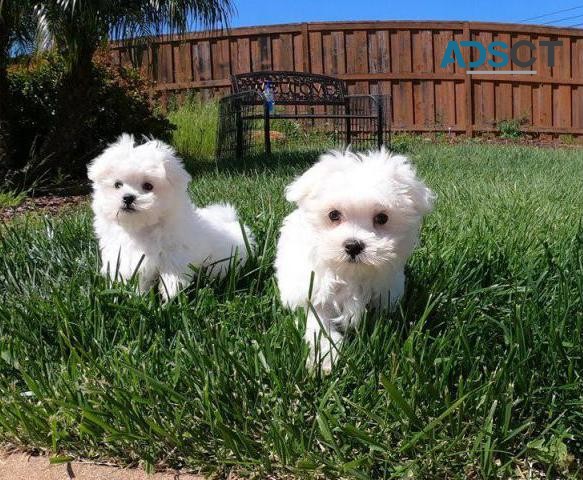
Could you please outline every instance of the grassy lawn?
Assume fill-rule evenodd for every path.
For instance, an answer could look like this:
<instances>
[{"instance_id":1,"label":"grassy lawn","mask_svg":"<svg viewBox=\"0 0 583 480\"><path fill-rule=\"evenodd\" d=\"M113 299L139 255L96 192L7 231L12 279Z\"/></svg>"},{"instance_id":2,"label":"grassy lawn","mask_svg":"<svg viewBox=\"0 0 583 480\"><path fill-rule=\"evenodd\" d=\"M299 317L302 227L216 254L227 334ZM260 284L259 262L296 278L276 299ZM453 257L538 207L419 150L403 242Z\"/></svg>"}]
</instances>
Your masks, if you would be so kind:
<instances>
[{"instance_id":1,"label":"grassy lawn","mask_svg":"<svg viewBox=\"0 0 583 480\"><path fill-rule=\"evenodd\" d=\"M205 164L196 173L191 192L199 205L218 200L231 200L255 231L260 245L259 257L239 276L211 286L194 287L165 306L153 295L139 298L123 286L109 287L98 274L96 246L88 207L52 220L19 220L0 229L0 442L50 450L55 455L73 455L155 467L165 465L223 473L235 466L240 473L288 473L309 476L357 478L507 478L528 471L529 461L552 478L581 478L583 457L583 239L582 151L468 144L450 146L415 144L410 151L421 174L439 196L435 212L425 222L421 244L409 264L407 294L398 313L380 318L371 315L345 345L334 372L328 377L305 370L307 350L293 316L280 306L272 273L275 239L281 219L290 208L283 199L282 188L314 158L292 155L265 163L269 166L217 171Z\"/></svg>"}]
</instances>

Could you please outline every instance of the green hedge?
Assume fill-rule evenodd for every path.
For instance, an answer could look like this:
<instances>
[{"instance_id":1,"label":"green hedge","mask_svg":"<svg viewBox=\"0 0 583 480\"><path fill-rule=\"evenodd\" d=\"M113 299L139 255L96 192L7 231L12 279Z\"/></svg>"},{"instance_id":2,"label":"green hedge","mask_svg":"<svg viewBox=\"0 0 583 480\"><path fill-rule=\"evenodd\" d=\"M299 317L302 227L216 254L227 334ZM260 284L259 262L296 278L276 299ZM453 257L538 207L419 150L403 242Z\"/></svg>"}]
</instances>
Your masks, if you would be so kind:
<instances>
[{"instance_id":1,"label":"green hedge","mask_svg":"<svg viewBox=\"0 0 583 480\"><path fill-rule=\"evenodd\" d=\"M57 159L44 147L53 128L62 119L58 118L59 107L58 102L67 93L63 91L63 81L66 73L64 60L58 54L50 53L36 59L19 62L10 67L9 78L12 109L10 122L14 149L15 167L6 181L17 187L29 187L34 184L43 188L52 188L58 183L79 184L78 180L84 178L86 164L109 142L123 132L157 137L169 140L173 128L171 123L157 111L149 96L149 86L136 69L115 67L109 63L107 53L102 52L94 58L93 75L84 103L79 105L79 109L83 109L83 124L73 132L70 141L71 147L66 156Z\"/></svg>"}]
</instances>

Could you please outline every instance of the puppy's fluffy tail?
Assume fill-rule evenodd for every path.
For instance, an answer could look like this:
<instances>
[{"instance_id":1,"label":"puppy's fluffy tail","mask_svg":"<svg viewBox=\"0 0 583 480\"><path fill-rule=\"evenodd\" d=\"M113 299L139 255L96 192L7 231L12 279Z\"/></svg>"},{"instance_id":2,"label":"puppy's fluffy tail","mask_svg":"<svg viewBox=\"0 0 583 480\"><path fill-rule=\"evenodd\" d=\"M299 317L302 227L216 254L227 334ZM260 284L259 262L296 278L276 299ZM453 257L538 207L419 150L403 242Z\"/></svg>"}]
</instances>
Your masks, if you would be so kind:
<instances>
[{"instance_id":1,"label":"puppy's fluffy tail","mask_svg":"<svg viewBox=\"0 0 583 480\"><path fill-rule=\"evenodd\" d=\"M210 205L204 208L197 209L198 213L210 223L218 226L221 230L229 232L234 243L233 247L238 247L240 259L244 262L247 258L247 246L242 233L237 212L232 205L225 203L219 203ZM256 242L253 233L247 225L244 225L245 236L250 249L254 250L256 246Z\"/></svg>"},{"instance_id":2,"label":"puppy's fluffy tail","mask_svg":"<svg viewBox=\"0 0 583 480\"><path fill-rule=\"evenodd\" d=\"M235 209L232 205L225 203L220 203L214 204L199 209L199 213L206 218L210 220L218 220L229 223L230 222L238 222L238 217L237 213Z\"/></svg>"}]
</instances>

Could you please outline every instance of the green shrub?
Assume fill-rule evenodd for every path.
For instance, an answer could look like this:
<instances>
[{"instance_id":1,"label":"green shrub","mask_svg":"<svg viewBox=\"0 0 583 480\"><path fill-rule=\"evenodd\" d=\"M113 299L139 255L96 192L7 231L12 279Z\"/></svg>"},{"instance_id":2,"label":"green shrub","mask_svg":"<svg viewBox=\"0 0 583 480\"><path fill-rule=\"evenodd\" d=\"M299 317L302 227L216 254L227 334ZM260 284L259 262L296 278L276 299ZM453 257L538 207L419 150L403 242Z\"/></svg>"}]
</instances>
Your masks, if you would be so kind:
<instances>
[{"instance_id":1,"label":"green shrub","mask_svg":"<svg viewBox=\"0 0 583 480\"><path fill-rule=\"evenodd\" d=\"M577 140L574 135L570 134L563 134L559 136L559 140L562 144L569 145L573 145L577 143Z\"/></svg>"},{"instance_id":2,"label":"green shrub","mask_svg":"<svg viewBox=\"0 0 583 480\"><path fill-rule=\"evenodd\" d=\"M498 130L499 128L501 138L510 139L514 139L522 137L521 125L521 121L518 119L506 119L508 120L503 120L498 123Z\"/></svg>"},{"instance_id":3,"label":"green shrub","mask_svg":"<svg viewBox=\"0 0 583 480\"><path fill-rule=\"evenodd\" d=\"M17 165L27 163L31 148L46 135L51 124L57 120L54 119L57 107L58 87L61 83L65 67L62 57L50 54L29 64L23 63L13 65L9 71L9 77L12 112L11 125Z\"/></svg>"},{"instance_id":4,"label":"green shrub","mask_svg":"<svg viewBox=\"0 0 583 480\"><path fill-rule=\"evenodd\" d=\"M121 68L110 64L107 52L102 52L94 58L93 77L84 103L78 107L83 110L83 124L73 132L68 140L67 156L57 158L44 148L48 143L53 127L58 124L59 100L62 96L63 81L66 71L64 61L58 54L50 53L36 59L18 63L10 67L9 74L12 113L10 125L14 147L14 167L6 176L2 189L39 187L39 178L43 188L53 188L56 183L68 182L72 185L79 185L78 179L85 179L85 165L108 143L124 132L140 135L150 135L169 140L172 127L168 120L156 112L149 98L149 85L134 68Z\"/></svg>"},{"instance_id":5,"label":"green shrub","mask_svg":"<svg viewBox=\"0 0 583 480\"><path fill-rule=\"evenodd\" d=\"M292 142L305 141L308 136L310 132L304 132L303 128L299 121L288 119L276 119L272 121L270 126L272 131L281 132L279 133L283 134L282 141L288 142Z\"/></svg>"},{"instance_id":6,"label":"green shrub","mask_svg":"<svg viewBox=\"0 0 583 480\"><path fill-rule=\"evenodd\" d=\"M15 207L21 204L25 197L25 194L21 192L0 192L0 208L11 207Z\"/></svg>"},{"instance_id":7,"label":"green shrub","mask_svg":"<svg viewBox=\"0 0 583 480\"><path fill-rule=\"evenodd\" d=\"M415 148L422 144L423 140L421 136L405 132L403 133L397 133L392 136L391 141L391 146L390 150L396 153L409 153L415 150Z\"/></svg>"},{"instance_id":8,"label":"green shrub","mask_svg":"<svg viewBox=\"0 0 583 480\"><path fill-rule=\"evenodd\" d=\"M111 65L107 51L102 53L94 59L96 71L97 89L95 98L96 102L94 116L89 118L104 138L108 140L114 138L123 132L139 135L153 136L170 142L173 127L166 117L160 113L154 102L155 98L150 99L150 83L144 79L138 69ZM108 122L101 126L99 122Z\"/></svg>"}]
</instances>

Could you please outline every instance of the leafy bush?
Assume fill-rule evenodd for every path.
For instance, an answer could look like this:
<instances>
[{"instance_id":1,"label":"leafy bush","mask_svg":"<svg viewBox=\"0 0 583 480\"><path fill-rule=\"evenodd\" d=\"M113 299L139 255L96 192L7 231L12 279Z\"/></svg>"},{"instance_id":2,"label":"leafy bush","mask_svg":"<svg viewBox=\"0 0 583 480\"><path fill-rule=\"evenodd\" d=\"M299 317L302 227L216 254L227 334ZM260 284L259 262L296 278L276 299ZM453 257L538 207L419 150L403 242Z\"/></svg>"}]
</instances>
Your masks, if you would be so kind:
<instances>
[{"instance_id":1,"label":"leafy bush","mask_svg":"<svg viewBox=\"0 0 583 480\"><path fill-rule=\"evenodd\" d=\"M390 150L396 153L404 154L413 152L418 146L422 144L423 140L421 136L405 132L397 133L392 136Z\"/></svg>"},{"instance_id":2,"label":"leafy bush","mask_svg":"<svg viewBox=\"0 0 583 480\"><path fill-rule=\"evenodd\" d=\"M7 175L13 187L29 187L42 179L43 188L54 187L54 183L67 183L79 185L78 179L85 179L85 166L104 146L124 131L138 135L150 135L169 140L172 127L168 120L155 111L154 106L149 97L149 86L136 69L111 65L107 52L101 52L94 57L93 76L84 103L78 107L83 110L83 124L73 132L67 142L68 149L65 158L61 153L57 159L52 151L46 149L52 129L59 121L59 99L63 97L63 82L66 72L64 59L54 52L35 59L21 62L10 67L9 77L13 117L11 123L13 142L15 147L16 169Z\"/></svg>"},{"instance_id":3,"label":"leafy bush","mask_svg":"<svg viewBox=\"0 0 583 480\"><path fill-rule=\"evenodd\" d=\"M7 207L15 207L19 205L25 199L25 194L21 192L0 192L0 208Z\"/></svg>"},{"instance_id":4,"label":"leafy bush","mask_svg":"<svg viewBox=\"0 0 583 480\"><path fill-rule=\"evenodd\" d=\"M10 67L9 76L12 110L11 126L13 130L14 144L16 151L16 158L27 161L32 146L45 136L50 126L55 120L54 116L57 108L57 93L65 68L63 59L59 56L50 54L45 57L36 59L29 64L19 63Z\"/></svg>"},{"instance_id":5,"label":"leafy bush","mask_svg":"<svg viewBox=\"0 0 583 480\"><path fill-rule=\"evenodd\" d=\"M288 119L274 119L271 124L271 131L281 132L283 141L290 142L300 142L305 141L308 135L308 132L305 132L301 125L299 121Z\"/></svg>"},{"instance_id":6,"label":"leafy bush","mask_svg":"<svg viewBox=\"0 0 583 480\"><path fill-rule=\"evenodd\" d=\"M563 135L559 135L559 140L562 144L567 145L575 145L577 142L577 138L572 134L561 134Z\"/></svg>"},{"instance_id":7,"label":"leafy bush","mask_svg":"<svg viewBox=\"0 0 583 480\"><path fill-rule=\"evenodd\" d=\"M503 120L499 122L498 127L500 131L501 138L510 139L514 139L522 137L521 125L521 121L518 119L509 119L507 120Z\"/></svg>"},{"instance_id":8,"label":"leafy bush","mask_svg":"<svg viewBox=\"0 0 583 480\"><path fill-rule=\"evenodd\" d=\"M170 142L173 126L157 109L153 97L150 101L150 83L144 79L138 69L112 65L108 53L102 51L94 58L98 91L96 97L96 115L88 120L93 122L95 127L101 130L103 138L114 138L122 132L126 132L141 135L154 136ZM108 124L100 126L100 122L104 121Z\"/></svg>"}]
</instances>

